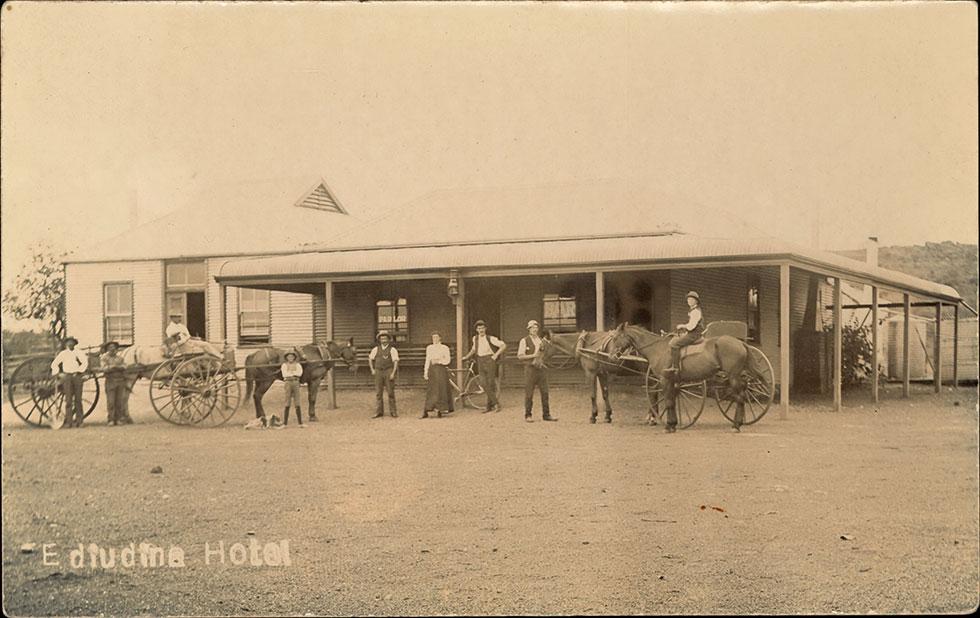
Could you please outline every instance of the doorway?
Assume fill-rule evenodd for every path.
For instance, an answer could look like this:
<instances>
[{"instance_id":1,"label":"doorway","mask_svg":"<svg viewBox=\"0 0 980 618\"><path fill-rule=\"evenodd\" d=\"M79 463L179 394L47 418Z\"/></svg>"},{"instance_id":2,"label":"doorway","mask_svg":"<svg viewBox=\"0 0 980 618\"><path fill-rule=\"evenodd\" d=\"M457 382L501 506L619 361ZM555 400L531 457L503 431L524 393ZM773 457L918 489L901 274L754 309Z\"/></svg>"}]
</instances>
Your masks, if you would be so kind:
<instances>
[{"instance_id":1,"label":"doorway","mask_svg":"<svg viewBox=\"0 0 980 618\"><path fill-rule=\"evenodd\" d=\"M189 291L188 292L168 293L168 307L167 318L175 313L181 315L186 326L191 336L206 339L206 313L205 292Z\"/></svg>"}]
</instances>

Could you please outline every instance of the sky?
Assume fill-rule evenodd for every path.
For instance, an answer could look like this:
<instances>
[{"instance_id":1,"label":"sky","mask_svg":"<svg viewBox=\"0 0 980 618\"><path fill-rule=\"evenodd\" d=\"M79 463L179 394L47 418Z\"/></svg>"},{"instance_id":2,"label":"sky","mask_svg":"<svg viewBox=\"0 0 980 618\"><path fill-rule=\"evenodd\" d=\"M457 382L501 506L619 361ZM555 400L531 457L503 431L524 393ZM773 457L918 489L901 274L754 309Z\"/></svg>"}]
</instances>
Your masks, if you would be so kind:
<instances>
[{"instance_id":1,"label":"sky","mask_svg":"<svg viewBox=\"0 0 980 618\"><path fill-rule=\"evenodd\" d=\"M106 239L189 204L198 193L256 178L322 177L350 211L368 218L436 190L615 180L655 188L665 199L665 219L684 219L686 203L742 218L762 234L833 249L855 247L874 234L884 246L946 240L977 243L977 7L973 2L765 4L666 3L264 4L11 2L0 11L2 111L1 193L3 286L7 286L39 241L67 250Z\"/></svg>"}]
</instances>

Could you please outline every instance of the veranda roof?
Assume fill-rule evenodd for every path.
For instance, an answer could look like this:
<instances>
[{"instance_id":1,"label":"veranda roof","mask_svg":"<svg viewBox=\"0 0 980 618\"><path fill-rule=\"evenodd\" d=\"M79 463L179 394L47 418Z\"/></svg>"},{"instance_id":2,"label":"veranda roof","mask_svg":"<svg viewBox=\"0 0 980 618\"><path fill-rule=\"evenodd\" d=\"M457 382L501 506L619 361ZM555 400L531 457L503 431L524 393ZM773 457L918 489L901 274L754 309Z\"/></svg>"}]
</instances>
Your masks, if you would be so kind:
<instances>
[{"instance_id":1,"label":"veranda roof","mask_svg":"<svg viewBox=\"0 0 980 618\"><path fill-rule=\"evenodd\" d=\"M221 283L236 285L325 280L332 277L363 276L403 273L448 273L448 269L459 269L465 274L477 274L481 271L577 266L585 272L603 266L664 264L695 267L731 263L788 260L794 265L873 284L891 287L951 302L962 300L954 288L830 253L817 251L771 238L732 239L700 237L686 234L668 233L587 238L548 239L353 248L233 260L225 264L216 278Z\"/></svg>"}]
</instances>

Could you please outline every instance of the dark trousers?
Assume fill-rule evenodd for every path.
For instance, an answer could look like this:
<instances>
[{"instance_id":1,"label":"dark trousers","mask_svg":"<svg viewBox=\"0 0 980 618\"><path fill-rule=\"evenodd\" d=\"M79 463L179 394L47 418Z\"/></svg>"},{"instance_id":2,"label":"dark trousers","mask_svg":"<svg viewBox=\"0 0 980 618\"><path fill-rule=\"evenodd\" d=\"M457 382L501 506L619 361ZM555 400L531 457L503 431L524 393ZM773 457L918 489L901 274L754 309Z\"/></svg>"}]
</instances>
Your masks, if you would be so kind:
<instances>
[{"instance_id":1,"label":"dark trousers","mask_svg":"<svg viewBox=\"0 0 980 618\"><path fill-rule=\"evenodd\" d=\"M65 424L69 426L73 425L78 426L82 424L84 417L83 403L82 399L83 383L83 378L82 374L62 373L61 383L65 406Z\"/></svg>"},{"instance_id":2,"label":"dark trousers","mask_svg":"<svg viewBox=\"0 0 980 618\"><path fill-rule=\"evenodd\" d=\"M541 404L544 418L550 416L549 399L549 387L546 369L536 367L532 365L527 365L524 370L525 382L525 416L531 416L533 405L533 397L535 386L540 391Z\"/></svg>"},{"instance_id":3,"label":"dark trousers","mask_svg":"<svg viewBox=\"0 0 980 618\"><path fill-rule=\"evenodd\" d=\"M108 415L108 422L113 423L118 423L125 422L129 416L128 407L129 389L125 378L111 378L107 377L105 381L106 403Z\"/></svg>"},{"instance_id":4,"label":"dark trousers","mask_svg":"<svg viewBox=\"0 0 980 618\"><path fill-rule=\"evenodd\" d=\"M694 343L702 336L699 332L691 331L675 337L670 340L669 347L671 352L672 366L679 369L681 348Z\"/></svg>"},{"instance_id":5,"label":"dark trousers","mask_svg":"<svg viewBox=\"0 0 980 618\"><path fill-rule=\"evenodd\" d=\"M383 398L385 391L387 392L389 407L389 413L393 415L397 414L395 395L395 381L391 376L391 369L378 369L374 377L376 389L376 414L383 415L384 411Z\"/></svg>"},{"instance_id":6,"label":"dark trousers","mask_svg":"<svg viewBox=\"0 0 980 618\"><path fill-rule=\"evenodd\" d=\"M478 372L487 395L487 410L500 406L496 394L497 378L497 361L488 355L486 356L477 356L477 362Z\"/></svg>"},{"instance_id":7,"label":"dark trousers","mask_svg":"<svg viewBox=\"0 0 980 618\"><path fill-rule=\"evenodd\" d=\"M290 404L295 408L298 424L303 424L301 405L301 387L299 378L284 379L285 401L284 416L283 423L288 425Z\"/></svg>"}]
</instances>

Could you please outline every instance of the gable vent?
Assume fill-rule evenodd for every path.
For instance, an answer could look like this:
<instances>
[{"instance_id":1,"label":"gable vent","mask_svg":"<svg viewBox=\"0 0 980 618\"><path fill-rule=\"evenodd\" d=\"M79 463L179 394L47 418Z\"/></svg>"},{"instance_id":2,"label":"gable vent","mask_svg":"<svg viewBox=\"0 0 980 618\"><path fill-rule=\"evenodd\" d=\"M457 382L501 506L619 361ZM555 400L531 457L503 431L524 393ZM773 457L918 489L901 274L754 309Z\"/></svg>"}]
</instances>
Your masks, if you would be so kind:
<instances>
[{"instance_id":1,"label":"gable vent","mask_svg":"<svg viewBox=\"0 0 980 618\"><path fill-rule=\"evenodd\" d=\"M322 182L295 205L295 206L318 210L343 214L348 214L347 212L325 184Z\"/></svg>"}]
</instances>

